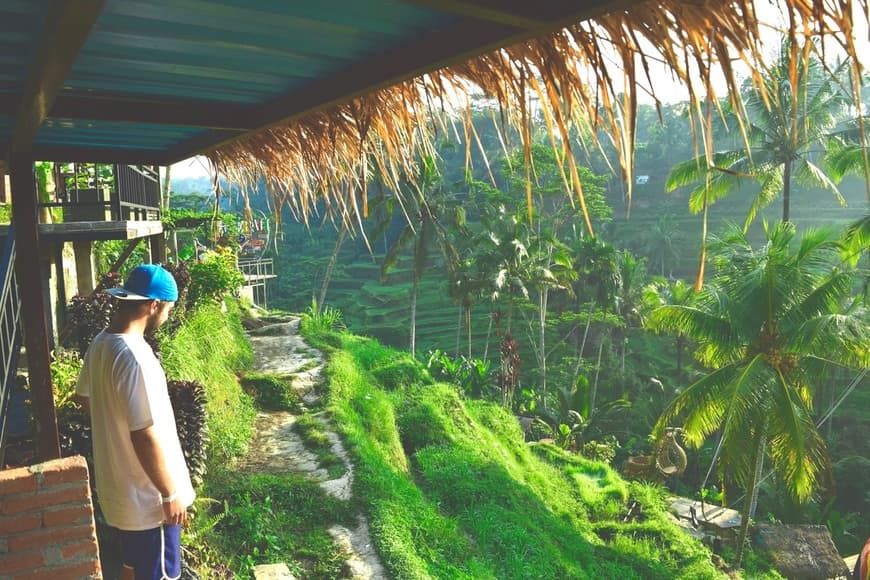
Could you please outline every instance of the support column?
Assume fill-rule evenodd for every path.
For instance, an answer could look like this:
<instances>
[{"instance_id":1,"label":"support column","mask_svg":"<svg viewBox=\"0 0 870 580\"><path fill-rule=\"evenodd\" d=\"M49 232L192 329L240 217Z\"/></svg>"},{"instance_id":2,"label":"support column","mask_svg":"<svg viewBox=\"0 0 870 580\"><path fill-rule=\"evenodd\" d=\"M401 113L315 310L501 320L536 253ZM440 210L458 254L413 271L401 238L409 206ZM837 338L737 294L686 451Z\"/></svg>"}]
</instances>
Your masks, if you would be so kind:
<instances>
[{"instance_id":1,"label":"support column","mask_svg":"<svg viewBox=\"0 0 870 580\"><path fill-rule=\"evenodd\" d=\"M166 245L164 233L161 233L149 236L149 242L151 258L151 262L154 263L165 264L167 258Z\"/></svg>"},{"instance_id":2,"label":"support column","mask_svg":"<svg viewBox=\"0 0 870 580\"><path fill-rule=\"evenodd\" d=\"M77 285L78 294L85 296L91 295L96 285L95 274L95 267L93 257L93 242L89 240L78 240L73 242L73 249L75 258Z\"/></svg>"},{"instance_id":3,"label":"support column","mask_svg":"<svg viewBox=\"0 0 870 580\"><path fill-rule=\"evenodd\" d=\"M43 293L42 270L40 266L39 236L37 216L37 196L33 156L29 153L12 153L11 163L12 188L15 192L12 211L15 228L17 257L15 266L20 288L25 348L27 352L28 369L39 458L43 461L59 458L60 452L57 423L50 372L50 355L46 319L47 305Z\"/></svg>"},{"instance_id":4,"label":"support column","mask_svg":"<svg viewBox=\"0 0 870 580\"><path fill-rule=\"evenodd\" d=\"M10 189L9 185L8 180L5 163L0 160L0 203L4 204L9 203L10 199L9 191Z\"/></svg>"}]
</instances>

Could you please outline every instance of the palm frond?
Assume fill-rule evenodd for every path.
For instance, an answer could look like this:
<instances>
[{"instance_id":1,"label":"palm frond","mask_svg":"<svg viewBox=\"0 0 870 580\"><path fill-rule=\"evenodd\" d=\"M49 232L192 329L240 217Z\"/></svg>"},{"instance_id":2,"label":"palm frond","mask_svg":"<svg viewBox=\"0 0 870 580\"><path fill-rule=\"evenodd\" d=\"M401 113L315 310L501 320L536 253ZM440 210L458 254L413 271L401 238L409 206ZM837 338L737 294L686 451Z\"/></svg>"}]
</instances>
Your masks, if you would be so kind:
<instances>
[{"instance_id":1,"label":"palm frond","mask_svg":"<svg viewBox=\"0 0 870 580\"><path fill-rule=\"evenodd\" d=\"M381 268L381 274L382 280L385 280L388 273L395 266L402 251L413 243L416 235L414 230L409 223L402 231L399 236L389 248L384 258Z\"/></svg>"},{"instance_id":2,"label":"palm frond","mask_svg":"<svg viewBox=\"0 0 870 580\"><path fill-rule=\"evenodd\" d=\"M744 230L748 230L758 213L760 211L772 203L781 193L783 186L783 175L781 165L774 167L768 167L762 174L764 175L759 192L755 198L747 213L747 217L744 224Z\"/></svg>"},{"instance_id":3,"label":"palm frond","mask_svg":"<svg viewBox=\"0 0 870 580\"><path fill-rule=\"evenodd\" d=\"M722 394L742 370L732 364L710 373L694 383L670 402L660 416L653 430L653 438L659 438L666 428L674 426L675 422L681 419L686 442L696 447L700 446L708 435L720 427L727 410L727 404L722 401ZM687 410L689 416L683 417Z\"/></svg>"},{"instance_id":4,"label":"palm frond","mask_svg":"<svg viewBox=\"0 0 870 580\"><path fill-rule=\"evenodd\" d=\"M797 328L792 339L786 343L789 352L805 354L810 353L821 356L844 367L857 369L870 367L870 332L868 328L870 321L866 315L852 315L836 314L822 315L809 319Z\"/></svg>"},{"instance_id":5,"label":"palm frond","mask_svg":"<svg viewBox=\"0 0 870 580\"><path fill-rule=\"evenodd\" d=\"M774 468L781 476L793 498L800 502L806 502L810 497L817 484L819 472L831 468L824 442L816 429L810 410L793 390L781 374L772 391L775 409L770 415L768 449Z\"/></svg>"}]
</instances>

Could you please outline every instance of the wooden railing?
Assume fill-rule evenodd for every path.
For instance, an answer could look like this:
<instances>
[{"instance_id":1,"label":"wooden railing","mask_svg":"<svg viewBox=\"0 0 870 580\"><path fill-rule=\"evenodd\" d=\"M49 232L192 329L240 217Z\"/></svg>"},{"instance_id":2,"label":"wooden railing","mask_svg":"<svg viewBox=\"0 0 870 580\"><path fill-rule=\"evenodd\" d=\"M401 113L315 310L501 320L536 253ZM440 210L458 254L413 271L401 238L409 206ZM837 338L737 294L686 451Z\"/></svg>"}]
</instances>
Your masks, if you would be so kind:
<instances>
[{"instance_id":1,"label":"wooden railing","mask_svg":"<svg viewBox=\"0 0 870 580\"><path fill-rule=\"evenodd\" d=\"M0 382L0 452L0 469L4 464L7 432L9 420L9 406L15 382L22 337L20 315L20 297L15 272L15 236L11 225L7 233L0 262L0 282L3 286L0 290Z\"/></svg>"},{"instance_id":2,"label":"wooden railing","mask_svg":"<svg viewBox=\"0 0 870 580\"><path fill-rule=\"evenodd\" d=\"M159 175L156 169L149 166L135 166L115 164L96 164L55 162L52 176L55 189L52 200L40 200L39 208L63 208L63 221L95 221L160 220L160 200Z\"/></svg>"},{"instance_id":3,"label":"wooden railing","mask_svg":"<svg viewBox=\"0 0 870 580\"><path fill-rule=\"evenodd\" d=\"M251 284L257 281L266 279L268 277L274 277L274 268L272 258L247 260L240 259L238 262L238 269L246 278Z\"/></svg>"}]
</instances>

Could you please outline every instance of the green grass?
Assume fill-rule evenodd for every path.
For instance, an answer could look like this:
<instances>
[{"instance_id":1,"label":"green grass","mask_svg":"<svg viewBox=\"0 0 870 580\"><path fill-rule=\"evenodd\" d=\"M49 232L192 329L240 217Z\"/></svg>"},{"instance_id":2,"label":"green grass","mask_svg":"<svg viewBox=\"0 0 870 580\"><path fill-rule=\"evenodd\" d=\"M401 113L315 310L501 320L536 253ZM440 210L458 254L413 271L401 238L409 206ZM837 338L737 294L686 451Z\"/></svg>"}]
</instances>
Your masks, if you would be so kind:
<instances>
[{"instance_id":1,"label":"green grass","mask_svg":"<svg viewBox=\"0 0 870 580\"><path fill-rule=\"evenodd\" d=\"M326 469L330 479L336 479L344 475L345 471L344 461L333 453L330 439L322 422L309 413L305 413L298 417L292 428L300 435L306 448L311 451L317 456L320 466Z\"/></svg>"},{"instance_id":2,"label":"green grass","mask_svg":"<svg viewBox=\"0 0 870 580\"><path fill-rule=\"evenodd\" d=\"M326 529L332 523L353 525L353 511L348 503L329 496L314 482L298 476L286 475L242 474L221 470L209 479L204 491L206 495L220 500L208 502L200 515L192 522L189 534L197 537L198 559L216 577L253 578L253 566L260 564L285 562L296 577L316 579L332 579L340 576L345 557L336 546Z\"/></svg>"},{"instance_id":3,"label":"green grass","mask_svg":"<svg viewBox=\"0 0 870 580\"><path fill-rule=\"evenodd\" d=\"M241 375L241 381L245 391L253 397L259 407L266 410L301 412L301 398L292 385L293 376L284 376L271 373L248 372Z\"/></svg>"},{"instance_id":4,"label":"green grass","mask_svg":"<svg viewBox=\"0 0 870 580\"><path fill-rule=\"evenodd\" d=\"M500 406L485 402L464 400L453 386L422 381L383 381L377 372L400 355L370 339L332 332L307 337L330 354L326 370L330 385L327 406L356 460L355 499L367 509L375 543L391 577L412 578L709 578L724 576L713 564L710 552L666 519L660 490L625 483L609 466L566 453L550 445L534 449L524 442L517 420ZM646 519L641 523L621 522L631 500L641 502Z\"/></svg>"},{"instance_id":5,"label":"green grass","mask_svg":"<svg viewBox=\"0 0 870 580\"><path fill-rule=\"evenodd\" d=\"M168 379L198 381L205 387L208 399L208 423L211 440L209 452L209 466L222 464L243 451L249 439L255 410L251 397L242 390L236 373L248 367L252 360L253 354L241 324L237 305L230 303L227 312L222 312L218 305L205 305L190 313L171 339L163 344L163 364Z\"/></svg>"},{"instance_id":6,"label":"green grass","mask_svg":"<svg viewBox=\"0 0 870 580\"><path fill-rule=\"evenodd\" d=\"M329 579L343 575L346 555L341 552L327 531L331 524L355 525L355 506L326 494L315 481L293 475L268 475L234 471L231 460L244 452L250 439L257 409L300 411L300 401L290 382L291 377L245 371L252 359L251 347L244 333L237 306L230 305L228 314L216 306L202 307L190 315L162 350L168 377L199 381L206 386L211 436L208 472L204 484L198 491L195 515L184 535L184 544L188 551L188 563L205 578L252 578L254 565L284 562L298 578ZM332 476L339 477L344 471L344 463L329 450L328 439L319 421L304 414L298 422L298 429Z\"/></svg>"}]
</instances>

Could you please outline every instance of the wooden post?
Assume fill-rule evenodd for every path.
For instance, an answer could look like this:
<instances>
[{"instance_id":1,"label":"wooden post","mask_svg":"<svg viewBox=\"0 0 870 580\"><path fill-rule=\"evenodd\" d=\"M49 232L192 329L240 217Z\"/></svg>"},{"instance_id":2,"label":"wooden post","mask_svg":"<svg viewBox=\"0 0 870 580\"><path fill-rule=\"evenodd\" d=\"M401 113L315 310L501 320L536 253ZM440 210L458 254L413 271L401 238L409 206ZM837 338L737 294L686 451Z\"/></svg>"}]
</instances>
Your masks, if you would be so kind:
<instances>
[{"instance_id":1,"label":"wooden post","mask_svg":"<svg viewBox=\"0 0 870 580\"><path fill-rule=\"evenodd\" d=\"M8 186L6 174L6 166L4 162L0 160L0 203L4 204L9 203L8 194Z\"/></svg>"},{"instance_id":2,"label":"wooden post","mask_svg":"<svg viewBox=\"0 0 870 580\"><path fill-rule=\"evenodd\" d=\"M82 296L89 296L93 291L96 284L94 263L92 250L94 243L90 240L77 240L73 242L76 267L77 287L78 294Z\"/></svg>"},{"instance_id":3,"label":"wooden post","mask_svg":"<svg viewBox=\"0 0 870 580\"><path fill-rule=\"evenodd\" d=\"M152 263L164 264L166 263L167 255L165 238L165 234L163 232L149 236L149 246Z\"/></svg>"},{"instance_id":4,"label":"wooden post","mask_svg":"<svg viewBox=\"0 0 870 580\"><path fill-rule=\"evenodd\" d=\"M33 412L37 441L38 457L43 461L59 458L60 452L57 423L50 370L50 354L46 319L47 305L44 299L42 273L40 265L39 236L37 216L37 195L34 171L34 159L30 153L12 153L11 161L12 188L15 192L12 211L15 226L17 257L15 266L20 288L24 329L24 342L27 354L29 381L33 403Z\"/></svg>"}]
</instances>

